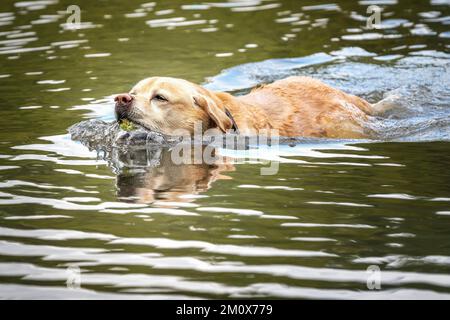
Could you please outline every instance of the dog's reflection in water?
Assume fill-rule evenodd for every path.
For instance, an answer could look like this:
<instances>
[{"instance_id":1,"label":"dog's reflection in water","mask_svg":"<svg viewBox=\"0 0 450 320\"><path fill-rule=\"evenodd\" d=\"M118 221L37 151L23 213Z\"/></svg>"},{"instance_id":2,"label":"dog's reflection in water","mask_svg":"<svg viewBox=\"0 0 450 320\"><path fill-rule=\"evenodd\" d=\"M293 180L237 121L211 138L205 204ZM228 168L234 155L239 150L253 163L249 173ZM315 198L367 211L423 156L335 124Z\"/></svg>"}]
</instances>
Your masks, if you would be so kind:
<instances>
[{"instance_id":1,"label":"dog's reflection in water","mask_svg":"<svg viewBox=\"0 0 450 320\"><path fill-rule=\"evenodd\" d=\"M204 163L196 164L191 160L191 164L175 164L172 160L172 151L165 149L156 149L154 150L139 150L117 154L118 159L121 165L130 168L125 170L117 176L117 183L118 197L120 201L147 204L155 202L189 202L194 201L192 195L198 195L208 190L216 180L232 179L222 173L235 171L234 166L229 159L211 164Z\"/></svg>"}]
</instances>

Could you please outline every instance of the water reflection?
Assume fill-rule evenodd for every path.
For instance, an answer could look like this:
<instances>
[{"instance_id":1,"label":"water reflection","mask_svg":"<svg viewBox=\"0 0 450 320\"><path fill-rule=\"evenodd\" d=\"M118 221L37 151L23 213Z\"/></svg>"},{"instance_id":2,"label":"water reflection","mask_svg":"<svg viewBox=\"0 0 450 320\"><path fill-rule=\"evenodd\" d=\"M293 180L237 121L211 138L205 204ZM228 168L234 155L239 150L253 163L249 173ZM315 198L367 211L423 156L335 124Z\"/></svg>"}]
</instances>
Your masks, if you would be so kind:
<instances>
[{"instance_id":1,"label":"water reflection","mask_svg":"<svg viewBox=\"0 0 450 320\"><path fill-rule=\"evenodd\" d=\"M193 201L192 197L185 196L197 195L207 191L217 180L232 179L224 174L235 170L234 165L221 163L217 164L208 164L204 163L198 164L174 164L171 155L172 151L165 148L160 148L151 150L137 150L132 153L120 153L119 160L125 167L142 167L142 169L132 169L118 174L117 179L118 199L125 201L129 201L139 203L152 203L156 201L169 201L173 202L184 201Z\"/></svg>"}]
</instances>

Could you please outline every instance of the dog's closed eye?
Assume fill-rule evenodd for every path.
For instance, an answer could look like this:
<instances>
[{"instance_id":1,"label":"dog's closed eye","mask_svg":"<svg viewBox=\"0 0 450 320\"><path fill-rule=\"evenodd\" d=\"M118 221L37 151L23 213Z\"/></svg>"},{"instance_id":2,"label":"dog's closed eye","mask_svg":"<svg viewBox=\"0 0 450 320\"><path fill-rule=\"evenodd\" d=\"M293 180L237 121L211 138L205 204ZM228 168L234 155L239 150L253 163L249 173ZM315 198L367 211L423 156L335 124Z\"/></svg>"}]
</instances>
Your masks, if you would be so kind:
<instances>
[{"instance_id":1,"label":"dog's closed eye","mask_svg":"<svg viewBox=\"0 0 450 320\"><path fill-rule=\"evenodd\" d=\"M167 102L168 100L167 98L160 94L155 94L157 95L153 96L152 100L160 101L163 102Z\"/></svg>"}]
</instances>

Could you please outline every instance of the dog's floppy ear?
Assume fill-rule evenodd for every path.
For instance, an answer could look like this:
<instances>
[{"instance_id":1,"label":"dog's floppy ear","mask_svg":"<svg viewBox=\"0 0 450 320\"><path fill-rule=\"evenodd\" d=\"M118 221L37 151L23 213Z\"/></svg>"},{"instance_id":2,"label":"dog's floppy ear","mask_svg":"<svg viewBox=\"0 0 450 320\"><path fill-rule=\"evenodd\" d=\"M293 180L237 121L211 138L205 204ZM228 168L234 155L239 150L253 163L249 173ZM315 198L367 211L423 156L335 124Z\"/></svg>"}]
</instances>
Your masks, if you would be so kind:
<instances>
[{"instance_id":1,"label":"dog's floppy ear","mask_svg":"<svg viewBox=\"0 0 450 320\"><path fill-rule=\"evenodd\" d=\"M233 122L227 114L225 108L221 106L219 107L217 103L210 98L202 95L194 96L194 103L205 111L221 131L225 133L228 129L229 130L233 128Z\"/></svg>"}]
</instances>

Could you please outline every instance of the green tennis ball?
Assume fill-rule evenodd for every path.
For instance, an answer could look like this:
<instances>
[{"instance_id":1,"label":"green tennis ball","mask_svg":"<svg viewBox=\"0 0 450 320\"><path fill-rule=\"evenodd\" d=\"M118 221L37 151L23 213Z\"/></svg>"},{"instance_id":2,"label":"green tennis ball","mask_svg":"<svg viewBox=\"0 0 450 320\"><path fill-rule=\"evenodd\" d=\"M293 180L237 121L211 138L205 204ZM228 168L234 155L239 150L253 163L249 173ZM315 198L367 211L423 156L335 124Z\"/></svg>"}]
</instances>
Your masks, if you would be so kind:
<instances>
[{"instance_id":1,"label":"green tennis ball","mask_svg":"<svg viewBox=\"0 0 450 320\"><path fill-rule=\"evenodd\" d=\"M137 129L135 125L133 123L126 119L123 119L120 124L120 128L125 131L132 131Z\"/></svg>"}]
</instances>

